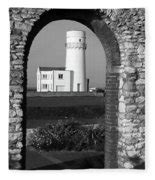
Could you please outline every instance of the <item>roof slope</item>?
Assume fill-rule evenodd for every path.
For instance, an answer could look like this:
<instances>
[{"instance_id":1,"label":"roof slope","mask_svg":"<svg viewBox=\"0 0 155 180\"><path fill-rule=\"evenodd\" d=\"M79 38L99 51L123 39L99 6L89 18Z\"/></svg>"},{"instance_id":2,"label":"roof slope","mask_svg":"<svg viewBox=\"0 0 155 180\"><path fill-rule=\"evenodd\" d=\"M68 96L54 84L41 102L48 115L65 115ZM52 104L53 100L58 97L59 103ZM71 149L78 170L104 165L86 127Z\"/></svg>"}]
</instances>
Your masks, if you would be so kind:
<instances>
[{"instance_id":1,"label":"roof slope","mask_svg":"<svg viewBox=\"0 0 155 180\"><path fill-rule=\"evenodd\" d=\"M65 67L39 67L39 70L42 71L47 71L60 70L65 70Z\"/></svg>"}]
</instances>

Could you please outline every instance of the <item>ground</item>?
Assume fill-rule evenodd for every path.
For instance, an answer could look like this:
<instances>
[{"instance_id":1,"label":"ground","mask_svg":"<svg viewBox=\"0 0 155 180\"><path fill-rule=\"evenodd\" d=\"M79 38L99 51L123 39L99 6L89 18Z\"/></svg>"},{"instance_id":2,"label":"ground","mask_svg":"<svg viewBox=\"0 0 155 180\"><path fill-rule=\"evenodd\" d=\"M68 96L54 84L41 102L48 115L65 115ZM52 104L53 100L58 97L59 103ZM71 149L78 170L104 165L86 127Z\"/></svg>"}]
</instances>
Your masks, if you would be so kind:
<instances>
[{"instance_id":1,"label":"ground","mask_svg":"<svg viewBox=\"0 0 155 180\"><path fill-rule=\"evenodd\" d=\"M104 102L105 100L103 96L88 96L82 97L69 96L65 97L28 97L27 100L27 119L26 124L27 128L35 128L39 126L43 126L48 123L54 123L58 120L61 119L65 120L67 119L71 119L77 121L78 121L83 124L103 124L104 122Z\"/></svg>"},{"instance_id":2,"label":"ground","mask_svg":"<svg viewBox=\"0 0 155 180\"><path fill-rule=\"evenodd\" d=\"M59 119L67 120L70 119L77 121L84 125L100 124L104 124L104 97L102 96L97 97L97 96L78 97L70 96L65 97L27 97L27 128L31 128L42 127L46 125L44 124L51 123L55 123ZM52 151L48 152L44 151L39 152L31 147L27 147L26 156L26 169L71 169L100 168L104 168L104 152L90 151L83 151L79 152L71 151Z\"/></svg>"},{"instance_id":3,"label":"ground","mask_svg":"<svg viewBox=\"0 0 155 180\"><path fill-rule=\"evenodd\" d=\"M59 107L82 106L100 106L104 105L104 96L59 96L43 97L36 96L32 97L27 97L27 107Z\"/></svg>"},{"instance_id":4,"label":"ground","mask_svg":"<svg viewBox=\"0 0 155 180\"><path fill-rule=\"evenodd\" d=\"M26 160L27 158L26 165L26 169L77 169L96 168L104 168L104 153L102 152L84 151L84 152L64 151L60 151L44 152L46 151L39 152L29 147L28 149L27 147Z\"/></svg>"}]
</instances>

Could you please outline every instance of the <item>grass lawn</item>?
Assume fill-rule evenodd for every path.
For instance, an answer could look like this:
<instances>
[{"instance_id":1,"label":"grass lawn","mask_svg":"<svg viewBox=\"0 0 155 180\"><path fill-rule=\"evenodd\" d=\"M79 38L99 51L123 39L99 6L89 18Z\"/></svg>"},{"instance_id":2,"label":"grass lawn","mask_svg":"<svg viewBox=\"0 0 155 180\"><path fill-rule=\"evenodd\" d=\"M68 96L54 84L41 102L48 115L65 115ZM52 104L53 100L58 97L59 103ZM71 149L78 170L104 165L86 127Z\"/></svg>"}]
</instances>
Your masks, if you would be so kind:
<instances>
[{"instance_id":1,"label":"grass lawn","mask_svg":"<svg viewBox=\"0 0 155 180\"><path fill-rule=\"evenodd\" d=\"M100 106L104 105L105 98L102 96L85 96L81 97L75 96L70 96L52 97L41 97L37 96L39 97L27 97L27 106L30 107L60 107L81 106L85 106L85 105L89 106L93 105L93 106L97 105L97 106L101 105Z\"/></svg>"},{"instance_id":2,"label":"grass lawn","mask_svg":"<svg viewBox=\"0 0 155 180\"><path fill-rule=\"evenodd\" d=\"M43 151L40 152L30 147L27 148L26 157L26 169L35 169L50 169L77 169L96 168L104 168L104 154L103 152L89 151L83 151L79 152L71 151L53 151L49 152Z\"/></svg>"},{"instance_id":3,"label":"grass lawn","mask_svg":"<svg viewBox=\"0 0 155 180\"><path fill-rule=\"evenodd\" d=\"M57 122L59 120L57 119L45 119L47 120L43 119L28 119L27 122L27 127L28 129L40 127L44 127L48 124L52 124ZM99 117L101 118L93 118L89 119L79 118L74 118L74 120L79 122L81 124L86 125L93 124L97 124L104 125L104 117ZM69 120L67 119L60 119L63 120Z\"/></svg>"},{"instance_id":4,"label":"grass lawn","mask_svg":"<svg viewBox=\"0 0 155 180\"><path fill-rule=\"evenodd\" d=\"M104 97L102 96L96 97L98 96L92 96L77 97L71 96L73 97L67 96L69 97L27 97L27 113L26 118L27 116L26 127L29 128L35 128L39 126L42 127L46 125L44 124L54 123L58 120L61 119L65 120L67 119L71 119L77 121L78 121L82 124L103 124L104 122Z\"/></svg>"}]
</instances>

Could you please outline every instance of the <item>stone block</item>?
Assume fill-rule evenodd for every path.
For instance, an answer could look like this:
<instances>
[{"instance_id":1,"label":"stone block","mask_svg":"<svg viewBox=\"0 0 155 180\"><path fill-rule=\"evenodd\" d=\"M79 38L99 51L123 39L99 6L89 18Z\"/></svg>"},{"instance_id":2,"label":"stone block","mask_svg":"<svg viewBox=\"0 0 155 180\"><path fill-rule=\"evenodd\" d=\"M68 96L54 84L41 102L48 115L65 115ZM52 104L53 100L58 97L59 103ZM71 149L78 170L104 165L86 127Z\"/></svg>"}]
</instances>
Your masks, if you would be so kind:
<instances>
[{"instance_id":1,"label":"stone block","mask_svg":"<svg viewBox=\"0 0 155 180\"><path fill-rule=\"evenodd\" d=\"M136 111L137 107L137 106L133 104L134 105L127 105L126 107L126 111L129 112Z\"/></svg>"},{"instance_id":2,"label":"stone block","mask_svg":"<svg viewBox=\"0 0 155 180\"><path fill-rule=\"evenodd\" d=\"M143 142L140 142L135 145L136 149L144 149L145 143L146 142L141 141Z\"/></svg>"},{"instance_id":3,"label":"stone block","mask_svg":"<svg viewBox=\"0 0 155 180\"><path fill-rule=\"evenodd\" d=\"M130 157L133 157L137 155L137 152L134 150L130 150L132 151L127 151L127 155Z\"/></svg>"},{"instance_id":4,"label":"stone block","mask_svg":"<svg viewBox=\"0 0 155 180\"><path fill-rule=\"evenodd\" d=\"M122 136L126 139L130 139L131 137L131 133L123 133L123 135ZM127 151L127 146L126 149Z\"/></svg>"},{"instance_id":5,"label":"stone block","mask_svg":"<svg viewBox=\"0 0 155 180\"><path fill-rule=\"evenodd\" d=\"M127 81L124 83L123 90L127 91L132 92L136 91L136 84L132 81Z\"/></svg>"},{"instance_id":6,"label":"stone block","mask_svg":"<svg viewBox=\"0 0 155 180\"><path fill-rule=\"evenodd\" d=\"M129 66L124 68L125 72L130 73L135 73L136 72L136 68L134 67Z\"/></svg>"},{"instance_id":7,"label":"stone block","mask_svg":"<svg viewBox=\"0 0 155 180\"><path fill-rule=\"evenodd\" d=\"M10 109L9 112L9 117L12 118L16 116L16 111L12 109Z\"/></svg>"},{"instance_id":8,"label":"stone block","mask_svg":"<svg viewBox=\"0 0 155 180\"><path fill-rule=\"evenodd\" d=\"M137 62L136 64L135 62L135 67L139 68L143 66L143 63L139 62Z\"/></svg>"},{"instance_id":9,"label":"stone block","mask_svg":"<svg viewBox=\"0 0 155 180\"><path fill-rule=\"evenodd\" d=\"M10 41L20 41L21 40L21 36L20 36L16 34L11 34L10 37Z\"/></svg>"},{"instance_id":10,"label":"stone block","mask_svg":"<svg viewBox=\"0 0 155 180\"><path fill-rule=\"evenodd\" d=\"M133 145L130 145L126 146L127 153L129 151L131 151L135 150L135 146Z\"/></svg>"},{"instance_id":11,"label":"stone block","mask_svg":"<svg viewBox=\"0 0 155 180\"><path fill-rule=\"evenodd\" d=\"M15 141L22 140L23 134L22 132L19 132L15 133L9 133L9 141L14 142Z\"/></svg>"},{"instance_id":12,"label":"stone block","mask_svg":"<svg viewBox=\"0 0 155 180\"><path fill-rule=\"evenodd\" d=\"M16 56L19 58L23 57L24 55L24 53L22 52L16 52Z\"/></svg>"},{"instance_id":13,"label":"stone block","mask_svg":"<svg viewBox=\"0 0 155 180\"><path fill-rule=\"evenodd\" d=\"M141 85L145 84L145 80L143 79L139 79L136 81L136 85Z\"/></svg>"},{"instance_id":14,"label":"stone block","mask_svg":"<svg viewBox=\"0 0 155 180\"><path fill-rule=\"evenodd\" d=\"M31 30L31 26L28 24L21 22L17 22L19 21L15 22L15 27L16 29L20 29L20 30L29 32Z\"/></svg>"},{"instance_id":15,"label":"stone block","mask_svg":"<svg viewBox=\"0 0 155 180\"><path fill-rule=\"evenodd\" d=\"M141 96L145 96L145 85L143 84L139 84L141 85L137 85L137 89L139 92Z\"/></svg>"},{"instance_id":16,"label":"stone block","mask_svg":"<svg viewBox=\"0 0 155 180\"><path fill-rule=\"evenodd\" d=\"M121 89L122 88L124 83L123 79L122 77L119 81L119 88Z\"/></svg>"},{"instance_id":17,"label":"stone block","mask_svg":"<svg viewBox=\"0 0 155 180\"><path fill-rule=\"evenodd\" d=\"M122 96L119 98L119 102L124 102L124 96Z\"/></svg>"},{"instance_id":18,"label":"stone block","mask_svg":"<svg viewBox=\"0 0 155 180\"><path fill-rule=\"evenodd\" d=\"M129 139L131 138L131 133L133 132L133 126L130 125L129 126L121 126L121 127L119 127L119 132L124 133L122 134L122 137L127 138L127 136L129 137ZM127 133L125 134L125 133ZM127 135L128 134L128 135ZM125 135L125 136L124 136Z\"/></svg>"},{"instance_id":19,"label":"stone block","mask_svg":"<svg viewBox=\"0 0 155 180\"><path fill-rule=\"evenodd\" d=\"M9 153L13 155L16 154L20 154L21 153L21 149L9 149Z\"/></svg>"},{"instance_id":20,"label":"stone block","mask_svg":"<svg viewBox=\"0 0 155 180\"><path fill-rule=\"evenodd\" d=\"M21 108L21 104L17 103L16 103L12 105L14 109L15 108L16 109L20 109Z\"/></svg>"},{"instance_id":21,"label":"stone block","mask_svg":"<svg viewBox=\"0 0 155 180\"><path fill-rule=\"evenodd\" d=\"M12 123L18 123L22 122L22 118L17 117L15 118L9 118L9 122Z\"/></svg>"},{"instance_id":22,"label":"stone block","mask_svg":"<svg viewBox=\"0 0 155 180\"><path fill-rule=\"evenodd\" d=\"M21 132L22 128L21 127L21 123L19 123L15 125L15 131L18 132L18 131Z\"/></svg>"},{"instance_id":23,"label":"stone block","mask_svg":"<svg viewBox=\"0 0 155 180\"><path fill-rule=\"evenodd\" d=\"M14 92L23 92L23 86L18 86L20 85L12 86L14 85L10 86L10 90Z\"/></svg>"},{"instance_id":24,"label":"stone block","mask_svg":"<svg viewBox=\"0 0 155 180\"><path fill-rule=\"evenodd\" d=\"M118 118L123 119L125 119L125 113L119 113Z\"/></svg>"},{"instance_id":25,"label":"stone block","mask_svg":"<svg viewBox=\"0 0 155 180\"><path fill-rule=\"evenodd\" d=\"M131 162L125 162L124 165L124 167L128 169L132 169L134 167Z\"/></svg>"},{"instance_id":26,"label":"stone block","mask_svg":"<svg viewBox=\"0 0 155 180\"><path fill-rule=\"evenodd\" d=\"M11 155L11 159L15 161L20 161L22 158L21 154L14 154L16 155Z\"/></svg>"},{"instance_id":27,"label":"stone block","mask_svg":"<svg viewBox=\"0 0 155 180\"><path fill-rule=\"evenodd\" d=\"M20 109L18 109L16 110L17 116L22 117L23 115L23 111Z\"/></svg>"},{"instance_id":28,"label":"stone block","mask_svg":"<svg viewBox=\"0 0 155 180\"><path fill-rule=\"evenodd\" d=\"M140 44L137 50L139 54L144 54L144 50L145 50L144 46L141 44Z\"/></svg>"},{"instance_id":29,"label":"stone block","mask_svg":"<svg viewBox=\"0 0 155 180\"><path fill-rule=\"evenodd\" d=\"M124 104L133 104L134 103L134 99L132 98L125 98L124 102L126 103Z\"/></svg>"},{"instance_id":30,"label":"stone block","mask_svg":"<svg viewBox=\"0 0 155 180\"><path fill-rule=\"evenodd\" d=\"M9 169L21 169L22 167L21 162L15 161L10 158L9 163Z\"/></svg>"},{"instance_id":31,"label":"stone block","mask_svg":"<svg viewBox=\"0 0 155 180\"><path fill-rule=\"evenodd\" d=\"M145 100L144 96L139 96L141 97L136 98L136 103L139 103L140 104L145 102Z\"/></svg>"},{"instance_id":32,"label":"stone block","mask_svg":"<svg viewBox=\"0 0 155 180\"><path fill-rule=\"evenodd\" d=\"M126 98L129 97L134 97L132 98L137 97L139 96L139 92L137 91L133 92L125 91L124 89L123 94Z\"/></svg>"},{"instance_id":33,"label":"stone block","mask_svg":"<svg viewBox=\"0 0 155 180\"><path fill-rule=\"evenodd\" d=\"M125 111L126 106L125 103L121 102L119 104L119 112L124 113Z\"/></svg>"},{"instance_id":34,"label":"stone block","mask_svg":"<svg viewBox=\"0 0 155 180\"><path fill-rule=\"evenodd\" d=\"M134 44L130 42L125 42L124 45L127 50L130 49L134 49Z\"/></svg>"},{"instance_id":35,"label":"stone block","mask_svg":"<svg viewBox=\"0 0 155 180\"><path fill-rule=\"evenodd\" d=\"M141 79L145 79L145 73L143 72L141 73L139 73L139 78Z\"/></svg>"},{"instance_id":36,"label":"stone block","mask_svg":"<svg viewBox=\"0 0 155 180\"><path fill-rule=\"evenodd\" d=\"M14 94L14 99L23 99L23 94L17 93Z\"/></svg>"},{"instance_id":37,"label":"stone block","mask_svg":"<svg viewBox=\"0 0 155 180\"><path fill-rule=\"evenodd\" d=\"M15 125L13 124L9 124L9 133L11 133L15 132Z\"/></svg>"},{"instance_id":38,"label":"stone block","mask_svg":"<svg viewBox=\"0 0 155 180\"><path fill-rule=\"evenodd\" d=\"M23 83L23 79L17 78L13 78L11 79L10 80L10 85L21 85Z\"/></svg>"},{"instance_id":39,"label":"stone block","mask_svg":"<svg viewBox=\"0 0 155 180\"><path fill-rule=\"evenodd\" d=\"M13 12L12 17L14 21L22 21L23 20L21 16L19 15L21 14L14 14Z\"/></svg>"},{"instance_id":40,"label":"stone block","mask_svg":"<svg viewBox=\"0 0 155 180\"><path fill-rule=\"evenodd\" d=\"M22 102L22 99L16 99L12 98L14 99L10 99L10 104L14 107L20 106Z\"/></svg>"},{"instance_id":41,"label":"stone block","mask_svg":"<svg viewBox=\"0 0 155 180\"><path fill-rule=\"evenodd\" d=\"M17 58L17 57L13 52L11 55L13 60L16 60Z\"/></svg>"},{"instance_id":42,"label":"stone block","mask_svg":"<svg viewBox=\"0 0 155 180\"><path fill-rule=\"evenodd\" d=\"M22 142L17 142L16 147L20 149L24 146L23 145Z\"/></svg>"},{"instance_id":43,"label":"stone block","mask_svg":"<svg viewBox=\"0 0 155 180\"><path fill-rule=\"evenodd\" d=\"M12 66L14 68L12 69L18 70L22 70L24 68L23 65L19 64L21 65L16 64Z\"/></svg>"},{"instance_id":44,"label":"stone block","mask_svg":"<svg viewBox=\"0 0 155 180\"><path fill-rule=\"evenodd\" d=\"M18 59L11 61L11 64L14 65L22 65L24 63L23 60L18 60L20 59L16 60Z\"/></svg>"}]
</instances>

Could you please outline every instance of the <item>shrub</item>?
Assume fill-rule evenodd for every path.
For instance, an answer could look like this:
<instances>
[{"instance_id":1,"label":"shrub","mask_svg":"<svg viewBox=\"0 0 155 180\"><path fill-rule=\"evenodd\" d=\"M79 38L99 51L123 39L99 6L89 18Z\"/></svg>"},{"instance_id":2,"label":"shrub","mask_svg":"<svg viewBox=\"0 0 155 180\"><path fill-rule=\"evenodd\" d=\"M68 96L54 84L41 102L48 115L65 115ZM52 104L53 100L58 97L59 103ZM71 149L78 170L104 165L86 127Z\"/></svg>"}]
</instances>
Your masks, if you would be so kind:
<instances>
[{"instance_id":1,"label":"shrub","mask_svg":"<svg viewBox=\"0 0 155 180\"><path fill-rule=\"evenodd\" d=\"M92 150L103 151L104 139L104 128L100 127L93 129L95 128L90 127L82 126L77 122L70 120L66 121L60 120L57 123L53 124L49 124L47 125L43 128L38 128L34 131L33 132L33 136L31 136L31 146L32 146L37 149L50 151L48 150L73 150L77 151L88 150Z\"/></svg>"},{"instance_id":2,"label":"shrub","mask_svg":"<svg viewBox=\"0 0 155 180\"><path fill-rule=\"evenodd\" d=\"M31 145L37 149L41 149L39 150L43 149L48 150L51 146L52 145L54 146L52 147L57 147L59 143L60 146L60 142L57 141L59 141L58 137L54 134L53 134L46 129L40 128L38 128L38 130L37 128L35 132L34 130L34 135L32 137L32 141L31 139L32 144Z\"/></svg>"}]
</instances>

